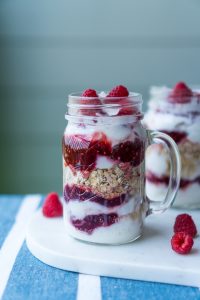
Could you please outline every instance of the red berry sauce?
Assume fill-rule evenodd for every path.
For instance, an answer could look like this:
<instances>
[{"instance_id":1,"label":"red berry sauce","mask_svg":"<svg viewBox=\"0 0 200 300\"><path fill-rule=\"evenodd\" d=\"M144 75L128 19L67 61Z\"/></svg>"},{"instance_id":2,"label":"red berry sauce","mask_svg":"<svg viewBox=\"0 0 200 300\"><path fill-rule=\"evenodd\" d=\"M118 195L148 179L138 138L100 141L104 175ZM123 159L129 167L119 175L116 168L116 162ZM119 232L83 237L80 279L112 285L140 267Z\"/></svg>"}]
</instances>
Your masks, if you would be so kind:
<instances>
[{"instance_id":1,"label":"red berry sauce","mask_svg":"<svg viewBox=\"0 0 200 300\"><path fill-rule=\"evenodd\" d=\"M161 131L169 135L177 144L181 142L181 141L187 137L187 133L185 132L174 131L160 130Z\"/></svg>"},{"instance_id":2,"label":"red berry sauce","mask_svg":"<svg viewBox=\"0 0 200 300\"><path fill-rule=\"evenodd\" d=\"M78 135L80 136L73 135L75 136L68 136L65 138L63 138L63 156L65 161L67 165L74 167L77 170L83 171L87 170L89 171L93 169L94 169L95 165L96 157L96 150L90 147L90 142L85 139L82 136Z\"/></svg>"},{"instance_id":3,"label":"red berry sauce","mask_svg":"<svg viewBox=\"0 0 200 300\"><path fill-rule=\"evenodd\" d=\"M111 158L115 160L118 160L125 163L126 162L131 162L131 164L135 167L139 165L144 158L144 146L141 140L137 138L136 138L134 142L128 141L115 145L112 150Z\"/></svg>"},{"instance_id":4,"label":"red berry sauce","mask_svg":"<svg viewBox=\"0 0 200 300\"><path fill-rule=\"evenodd\" d=\"M102 197L87 190L83 187L79 187L75 185L71 185L71 186L67 184L65 187L64 192L64 198L66 202L73 201L89 201L94 202L107 207L115 207L127 202L128 202L129 198L129 195L127 194L122 194L118 197L115 197L107 199Z\"/></svg>"},{"instance_id":5,"label":"red berry sauce","mask_svg":"<svg viewBox=\"0 0 200 300\"><path fill-rule=\"evenodd\" d=\"M169 176L160 176L160 177L149 171L147 171L146 175L146 179L150 182L154 183L155 184L163 184L167 186L169 183ZM200 184L200 176L192 180L185 179L181 179L180 184L180 189L186 189L190 184L194 184L195 183Z\"/></svg>"},{"instance_id":6,"label":"red berry sauce","mask_svg":"<svg viewBox=\"0 0 200 300\"><path fill-rule=\"evenodd\" d=\"M66 165L71 166L76 170L85 171L91 171L95 168L97 157L98 155L102 155L114 160L121 162L129 162L135 167L141 163L144 158L144 143L137 137L134 142L128 141L123 142L116 145L112 148L111 143L107 138L105 134L101 132L95 132L90 142L84 135L75 135L71 136L67 135L63 138L63 155Z\"/></svg>"},{"instance_id":7,"label":"red berry sauce","mask_svg":"<svg viewBox=\"0 0 200 300\"><path fill-rule=\"evenodd\" d=\"M96 228L101 227L105 227L110 226L115 223L118 222L118 216L116 213L112 213L110 214L106 214L92 215L88 215L83 219L76 219L72 217L71 218L71 222L75 228L81 231L87 232L88 234L92 234L92 233Z\"/></svg>"}]
</instances>

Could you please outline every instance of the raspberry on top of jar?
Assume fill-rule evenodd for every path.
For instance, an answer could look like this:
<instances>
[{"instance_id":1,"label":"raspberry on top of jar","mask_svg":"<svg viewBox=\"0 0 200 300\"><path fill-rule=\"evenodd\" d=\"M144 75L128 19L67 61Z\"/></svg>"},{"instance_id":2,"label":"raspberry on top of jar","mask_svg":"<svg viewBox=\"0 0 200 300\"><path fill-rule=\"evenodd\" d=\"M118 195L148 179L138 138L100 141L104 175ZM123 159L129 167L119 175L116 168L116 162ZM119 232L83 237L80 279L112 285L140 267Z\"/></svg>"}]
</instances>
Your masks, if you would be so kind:
<instances>
[{"instance_id":1,"label":"raspberry on top of jar","mask_svg":"<svg viewBox=\"0 0 200 300\"><path fill-rule=\"evenodd\" d=\"M133 116L142 117L141 108L142 102L141 95L136 93L129 92L127 88L121 85L115 87L109 92L104 92L104 91L97 93L97 91L93 89L87 89L81 93L74 93L69 95L68 108L68 115L75 116L95 117L122 116Z\"/></svg>"}]
</instances>

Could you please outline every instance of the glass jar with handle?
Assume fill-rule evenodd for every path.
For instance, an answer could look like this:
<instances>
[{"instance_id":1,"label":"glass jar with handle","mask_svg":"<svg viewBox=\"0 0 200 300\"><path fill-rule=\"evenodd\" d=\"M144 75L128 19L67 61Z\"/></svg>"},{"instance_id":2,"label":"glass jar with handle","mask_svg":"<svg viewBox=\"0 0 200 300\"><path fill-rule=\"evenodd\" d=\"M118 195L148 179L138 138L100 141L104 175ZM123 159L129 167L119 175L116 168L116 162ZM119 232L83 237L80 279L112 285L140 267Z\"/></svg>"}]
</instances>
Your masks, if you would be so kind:
<instances>
[{"instance_id":1,"label":"glass jar with handle","mask_svg":"<svg viewBox=\"0 0 200 300\"><path fill-rule=\"evenodd\" d=\"M130 242L138 238L142 234L144 218L151 214L163 212L171 206L175 198L178 189L180 178L180 161L178 149L174 141L166 134L155 131L146 130L141 123L143 117L142 110L142 95L135 93L131 93L126 97L107 97L101 93L94 97L84 97L77 93L69 95L68 110L66 115L67 123L63 138L63 183L64 205L64 222L68 234L82 241L104 244L121 244ZM167 195L162 201L149 200L145 191L145 152L148 146L155 143L162 143L168 149L170 156L170 178Z\"/></svg>"}]
</instances>

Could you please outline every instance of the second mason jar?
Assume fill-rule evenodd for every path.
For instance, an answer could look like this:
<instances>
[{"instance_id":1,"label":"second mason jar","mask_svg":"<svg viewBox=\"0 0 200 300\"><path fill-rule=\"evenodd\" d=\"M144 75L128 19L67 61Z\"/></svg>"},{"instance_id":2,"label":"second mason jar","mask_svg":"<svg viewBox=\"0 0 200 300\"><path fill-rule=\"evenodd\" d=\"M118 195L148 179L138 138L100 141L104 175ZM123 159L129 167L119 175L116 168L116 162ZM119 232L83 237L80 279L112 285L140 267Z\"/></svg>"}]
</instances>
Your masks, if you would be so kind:
<instances>
[{"instance_id":1,"label":"second mason jar","mask_svg":"<svg viewBox=\"0 0 200 300\"><path fill-rule=\"evenodd\" d=\"M194 209L196 208L200 208L200 91L196 89L191 89L183 82L179 82L172 89L164 86L160 87L152 87L150 93L149 108L144 118L144 122L147 127L152 130L158 130L166 133L170 135L178 145L181 157L181 162L182 166L180 186L176 199L174 203L174 207ZM162 199L166 195L170 174L169 163L170 165L170 158L165 148L161 145L154 145L147 150L147 162L146 166L147 170L146 174L147 182L147 193L150 197Z\"/></svg>"}]
</instances>

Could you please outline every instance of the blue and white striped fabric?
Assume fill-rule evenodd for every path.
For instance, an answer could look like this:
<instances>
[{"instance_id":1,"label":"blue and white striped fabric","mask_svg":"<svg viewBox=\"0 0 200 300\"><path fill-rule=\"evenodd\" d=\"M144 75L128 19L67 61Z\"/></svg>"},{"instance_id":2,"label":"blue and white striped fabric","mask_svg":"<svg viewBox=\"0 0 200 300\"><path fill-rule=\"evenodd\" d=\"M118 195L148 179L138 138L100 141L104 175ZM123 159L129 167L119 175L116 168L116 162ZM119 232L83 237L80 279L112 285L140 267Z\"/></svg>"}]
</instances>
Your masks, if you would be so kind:
<instances>
[{"instance_id":1,"label":"blue and white striped fabric","mask_svg":"<svg viewBox=\"0 0 200 300\"><path fill-rule=\"evenodd\" d=\"M130 299L151 300L196 299L200 299L200 290L197 288L147 282L86 275L69 272L53 268L41 262L31 255L24 242L27 225L31 217L41 204L42 197L38 195L20 196L6 196L0 196L0 299L7 300L33 300L54 299L59 300L63 299L72 300L111 300Z\"/></svg>"}]
</instances>

